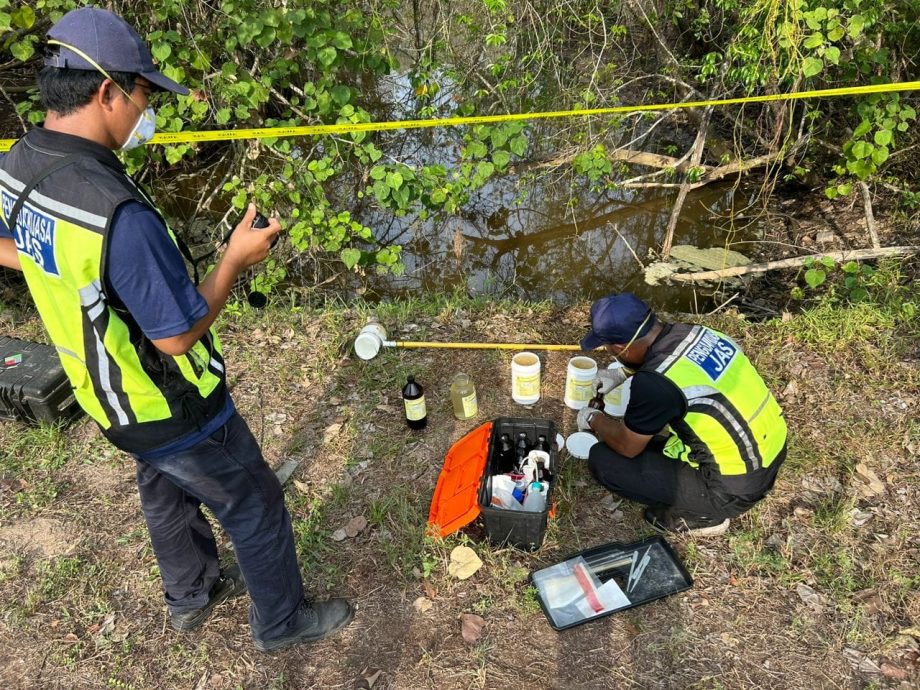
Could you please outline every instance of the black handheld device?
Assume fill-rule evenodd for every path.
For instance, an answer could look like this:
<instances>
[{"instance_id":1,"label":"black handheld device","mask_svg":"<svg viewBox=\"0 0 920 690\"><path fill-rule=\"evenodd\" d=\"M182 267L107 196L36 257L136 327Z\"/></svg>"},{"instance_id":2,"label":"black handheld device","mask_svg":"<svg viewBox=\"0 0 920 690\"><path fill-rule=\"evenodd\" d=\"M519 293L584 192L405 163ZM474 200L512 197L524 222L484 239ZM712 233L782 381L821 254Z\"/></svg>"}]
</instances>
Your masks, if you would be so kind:
<instances>
[{"instance_id":1,"label":"black handheld device","mask_svg":"<svg viewBox=\"0 0 920 690\"><path fill-rule=\"evenodd\" d=\"M259 291L250 291L247 296L247 300L250 305L255 308L260 309L265 307L267 303L267 298L265 294ZM268 219L257 211L251 227L255 229L263 229L268 227L269 223ZM278 243L279 235L276 235L273 240L271 246L273 247Z\"/></svg>"}]
</instances>

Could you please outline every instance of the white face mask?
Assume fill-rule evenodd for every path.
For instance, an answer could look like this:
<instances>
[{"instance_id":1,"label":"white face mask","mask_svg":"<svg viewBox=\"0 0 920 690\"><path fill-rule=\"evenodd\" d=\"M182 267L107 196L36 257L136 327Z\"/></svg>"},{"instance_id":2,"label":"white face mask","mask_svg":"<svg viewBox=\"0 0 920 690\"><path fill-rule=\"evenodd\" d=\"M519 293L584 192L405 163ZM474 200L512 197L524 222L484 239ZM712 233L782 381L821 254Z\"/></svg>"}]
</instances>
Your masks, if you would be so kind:
<instances>
[{"instance_id":1,"label":"white face mask","mask_svg":"<svg viewBox=\"0 0 920 690\"><path fill-rule=\"evenodd\" d=\"M156 117L154 109L148 106L141 114L136 124L122 146L121 150L127 151L147 143L152 139L155 133L156 121Z\"/></svg>"}]
</instances>

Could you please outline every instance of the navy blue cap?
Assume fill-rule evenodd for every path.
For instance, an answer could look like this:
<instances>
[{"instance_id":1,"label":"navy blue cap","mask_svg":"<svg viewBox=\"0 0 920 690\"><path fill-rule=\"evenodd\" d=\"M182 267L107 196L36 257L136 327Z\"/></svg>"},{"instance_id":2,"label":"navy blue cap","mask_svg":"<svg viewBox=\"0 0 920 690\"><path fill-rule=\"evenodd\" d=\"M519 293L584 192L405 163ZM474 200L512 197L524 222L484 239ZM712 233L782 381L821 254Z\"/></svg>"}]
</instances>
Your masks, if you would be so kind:
<instances>
[{"instance_id":1,"label":"navy blue cap","mask_svg":"<svg viewBox=\"0 0 920 690\"><path fill-rule=\"evenodd\" d=\"M71 46L83 52L105 70L138 74L160 89L184 95L189 93L188 89L171 80L156 69L150 51L135 30L122 18L107 10L91 7L86 7L67 12L47 33L48 40L60 41L64 46L53 44L58 50L49 54L44 60L44 64L51 67L97 71L97 67L66 46Z\"/></svg>"},{"instance_id":2,"label":"navy blue cap","mask_svg":"<svg viewBox=\"0 0 920 690\"><path fill-rule=\"evenodd\" d=\"M634 338L638 339L644 337L657 321L649 305L632 293L621 293L607 296L594 302L591 309L591 330L581 341L582 350L592 350L606 344L627 344Z\"/></svg>"}]
</instances>

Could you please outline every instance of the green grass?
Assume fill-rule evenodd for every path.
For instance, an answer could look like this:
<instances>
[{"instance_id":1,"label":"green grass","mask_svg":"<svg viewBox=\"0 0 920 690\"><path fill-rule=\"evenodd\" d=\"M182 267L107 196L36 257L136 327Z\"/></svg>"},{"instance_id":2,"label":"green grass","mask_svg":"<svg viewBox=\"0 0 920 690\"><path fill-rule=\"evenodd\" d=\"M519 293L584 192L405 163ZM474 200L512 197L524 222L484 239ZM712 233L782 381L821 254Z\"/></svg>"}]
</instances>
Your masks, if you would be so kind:
<instances>
[{"instance_id":1,"label":"green grass","mask_svg":"<svg viewBox=\"0 0 920 690\"><path fill-rule=\"evenodd\" d=\"M36 586L29 592L26 602L30 610L34 612L40 608L59 602L67 597L82 581L86 577L91 577L96 567L87 565L81 557L65 557L61 556L51 561L39 563Z\"/></svg>"},{"instance_id":2,"label":"green grass","mask_svg":"<svg viewBox=\"0 0 920 690\"><path fill-rule=\"evenodd\" d=\"M848 531L850 527L849 513L856 506L856 497L847 495L834 495L822 499L816 504L813 520L816 527L825 534L836 535Z\"/></svg>"},{"instance_id":3,"label":"green grass","mask_svg":"<svg viewBox=\"0 0 920 690\"><path fill-rule=\"evenodd\" d=\"M16 433L9 437L0 456L0 472L8 481L17 480L19 484L15 494L15 505L29 513L35 513L52 505L58 497L63 487L59 472L72 457L74 451L68 442L67 433L60 425L43 425L37 427L18 425ZM0 507L0 518L8 512Z\"/></svg>"},{"instance_id":4,"label":"green grass","mask_svg":"<svg viewBox=\"0 0 920 690\"><path fill-rule=\"evenodd\" d=\"M730 533L729 542L732 553L732 564L747 576L762 576L767 577L788 576L790 564L784 556L774 548L764 543L764 531L757 526L747 530L739 529L733 529Z\"/></svg>"},{"instance_id":5,"label":"green grass","mask_svg":"<svg viewBox=\"0 0 920 690\"><path fill-rule=\"evenodd\" d=\"M292 517L292 523L295 536L295 546L304 569L312 571L324 554L328 552L331 532L324 524L325 503L322 499L317 497L309 498L290 490L287 494L287 505Z\"/></svg>"},{"instance_id":6,"label":"green grass","mask_svg":"<svg viewBox=\"0 0 920 690\"><path fill-rule=\"evenodd\" d=\"M409 577L416 568L425 570L426 548L429 543L426 533L428 508L427 504L428 496L422 496L406 487L394 487L379 499L369 502L369 522L381 530L385 530L389 537L381 540L384 555L388 566L402 577Z\"/></svg>"},{"instance_id":7,"label":"green grass","mask_svg":"<svg viewBox=\"0 0 920 690\"><path fill-rule=\"evenodd\" d=\"M808 562L809 567L814 576L818 588L833 600L845 601L854 593L871 585L871 580L864 575L864 568L857 562L857 558L847 546L833 547L827 546L825 551L811 553Z\"/></svg>"}]
</instances>

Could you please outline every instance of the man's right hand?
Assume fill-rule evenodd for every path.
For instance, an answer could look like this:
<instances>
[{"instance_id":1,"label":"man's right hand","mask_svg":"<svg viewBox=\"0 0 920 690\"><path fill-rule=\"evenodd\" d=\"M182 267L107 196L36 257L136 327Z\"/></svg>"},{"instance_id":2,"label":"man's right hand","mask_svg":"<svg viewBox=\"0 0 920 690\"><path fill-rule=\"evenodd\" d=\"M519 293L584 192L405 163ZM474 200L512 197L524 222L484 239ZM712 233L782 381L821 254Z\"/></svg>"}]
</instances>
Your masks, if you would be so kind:
<instances>
[{"instance_id":1,"label":"man's right hand","mask_svg":"<svg viewBox=\"0 0 920 690\"><path fill-rule=\"evenodd\" d=\"M602 394L608 393L612 390L625 382L628 377L624 367L620 367L613 369L605 369L599 370L593 382L593 388Z\"/></svg>"},{"instance_id":2,"label":"man's right hand","mask_svg":"<svg viewBox=\"0 0 920 690\"><path fill-rule=\"evenodd\" d=\"M224 256L224 261L231 262L234 267L241 271L265 259L269 252L275 238L282 229L278 219L273 217L268 219L269 223L267 227L254 229L252 225L256 215L256 204L250 203L244 217L231 234Z\"/></svg>"}]
</instances>

